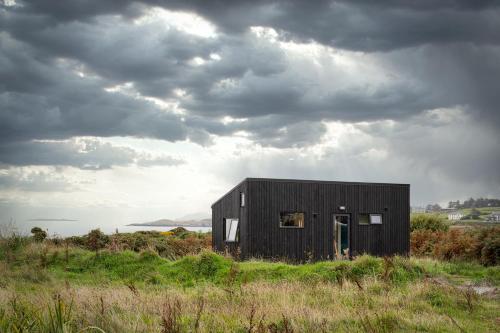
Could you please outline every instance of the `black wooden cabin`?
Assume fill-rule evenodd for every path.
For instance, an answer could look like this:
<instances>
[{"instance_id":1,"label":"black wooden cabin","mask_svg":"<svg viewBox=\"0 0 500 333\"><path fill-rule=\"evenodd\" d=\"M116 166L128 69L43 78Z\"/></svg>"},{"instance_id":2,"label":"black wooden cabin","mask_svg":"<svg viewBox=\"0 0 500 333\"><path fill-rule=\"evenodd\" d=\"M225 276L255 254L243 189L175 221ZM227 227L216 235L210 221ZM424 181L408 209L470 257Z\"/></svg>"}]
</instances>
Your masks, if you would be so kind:
<instances>
[{"instance_id":1,"label":"black wooden cabin","mask_svg":"<svg viewBox=\"0 0 500 333\"><path fill-rule=\"evenodd\" d=\"M380 256L398 254L407 255L409 251L409 238L410 230L409 219L410 209L408 184L371 183L301 180L247 178L240 183L212 205L212 233L214 250L236 252L243 258L255 257L270 258L286 258L294 260L345 258L365 253Z\"/></svg>"}]
</instances>

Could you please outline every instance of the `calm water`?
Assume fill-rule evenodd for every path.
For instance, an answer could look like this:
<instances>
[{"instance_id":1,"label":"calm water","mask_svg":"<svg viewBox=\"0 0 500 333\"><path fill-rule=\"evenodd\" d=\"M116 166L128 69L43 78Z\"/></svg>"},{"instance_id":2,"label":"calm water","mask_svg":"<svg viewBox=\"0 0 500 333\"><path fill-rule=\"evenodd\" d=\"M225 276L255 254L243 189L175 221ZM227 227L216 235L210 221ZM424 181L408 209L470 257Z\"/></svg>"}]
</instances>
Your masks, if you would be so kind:
<instances>
[{"instance_id":1,"label":"calm water","mask_svg":"<svg viewBox=\"0 0 500 333\"><path fill-rule=\"evenodd\" d=\"M2 232L11 230L14 228L16 231L26 235L30 233L31 228L37 226L47 231L50 236L56 235L64 237L87 234L91 230L97 228L107 234L115 233L116 231L121 232L150 231L167 231L176 227L144 226L128 226L122 223L96 223L81 221L23 221L21 222L17 222L13 225L9 223L0 225ZM192 231L207 232L211 231L211 227L186 227L186 229Z\"/></svg>"}]
</instances>

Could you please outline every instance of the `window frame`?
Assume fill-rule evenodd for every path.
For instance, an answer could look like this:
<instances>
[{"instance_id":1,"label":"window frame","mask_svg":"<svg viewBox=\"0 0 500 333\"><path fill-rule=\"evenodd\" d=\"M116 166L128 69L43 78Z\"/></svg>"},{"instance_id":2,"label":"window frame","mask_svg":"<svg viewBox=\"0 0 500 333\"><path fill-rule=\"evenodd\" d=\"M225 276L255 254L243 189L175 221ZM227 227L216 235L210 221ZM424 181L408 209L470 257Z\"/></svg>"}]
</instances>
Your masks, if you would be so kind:
<instances>
[{"instance_id":1,"label":"window frame","mask_svg":"<svg viewBox=\"0 0 500 333\"><path fill-rule=\"evenodd\" d=\"M229 243L235 243L239 242L239 219L237 218L224 218L223 221L223 228L224 228L223 232L224 242ZM234 240L230 240L229 237L231 234L232 226L235 221L236 221L236 228ZM228 221L231 221L229 230L227 230Z\"/></svg>"},{"instance_id":2,"label":"window frame","mask_svg":"<svg viewBox=\"0 0 500 333\"><path fill-rule=\"evenodd\" d=\"M358 225L364 226L369 225L370 225L370 214L368 213L358 213ZM366 215L368 219L367 220L368 223L363 223L359 222L361 221L361 215Z\"/></svg>"},{"instance_id":3,"label":"window frame","mask_svg":"<svg viewBox=\"0 0 500 333\"><path fill-rule=\"evenodd\" d=\"M279 214L279 228L288 229L303 229L305 228L305 224L306 214L304 211L281 211ZM282 215L284 215L285 214L302 214L303 216L303 225L301 226L286 226L282 225Z\"/></svg>"},{"instance_id":4,"label":"window frame","mask_svg":"<svg viewBox=\"0 0 500 333\"><path fill-rule=\"evenodd\" d=\"M244 192L240 192L239 198L240 200L240 207L245 207L246 203L245 201L246 197L245 199L245 194Z\"/></svg>"},{"instance_id":5,"label":"window frame","mask_svg":"<svg viewBox=\"0 0 500 333\"><path fill-rule=\"evenodd\" d=\"M374 214L369 214L370 218L370 225L382 225L383 223L383 214L379 213L372 213ZM373 223L372 220L372 216L379 216L380 218L380 223Z\"/></svg>"},{"instance_id":6,"label":"window frame","mask_svg":"<svg viewBox=\"0 0 500 333\"><path fill-rule=\"evenodd\" d=\"M358 213L358 225L362 226L373 225L382 225L383 223L384 218L383 217L383 213ZM364 215L368 217L368 223L360 223L360 216L363 215ZM380 223L372 223L372 216L380 216Z\"/></svg>"}]
</instances>

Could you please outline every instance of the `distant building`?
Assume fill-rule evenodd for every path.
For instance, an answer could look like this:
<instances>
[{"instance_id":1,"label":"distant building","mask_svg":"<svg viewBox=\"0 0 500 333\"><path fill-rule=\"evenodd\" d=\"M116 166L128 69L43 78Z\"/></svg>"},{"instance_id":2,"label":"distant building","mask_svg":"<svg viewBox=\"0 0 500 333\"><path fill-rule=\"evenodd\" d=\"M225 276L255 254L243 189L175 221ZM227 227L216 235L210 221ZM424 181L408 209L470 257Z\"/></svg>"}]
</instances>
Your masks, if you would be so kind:
<instances>
[{"instance_id":1,"label":"distant building","mask_svg":"<svg viewBox=\"0 0 500 333\"><path fill-rule=\"evenodd\" d=\"M414 213L424 213L426 212L426 208L425 207L421 207L415 206L416 207L411 207L411 212Z\"/></svg>"},{"instance_id":2,"label":"distant building","mask_svg":"<svg viewBox=\"0 0 500 333\"><path fill-rule=\"evenodd\" d=\"M448 208L453 208L455 209L459 208L460 204L460 201L458 200L456 201L450 201L448 204Z\"/></svg>"},{"instance_id":3,"label":"distant building","mask_svg":"<svg viewBox=\"0 0 500 333\"><path fill-rule=\"evenodd\" d=\"M462 212L458 211L451 211L449 212L448 213L448 220L459 220L463 218L464 216L464 214Z\"/></svg>"},{"instance_id":4,"label":"distant building","mask_svg":"<svg viewBox=\"0 0 500 333\"><path fill-rule=\"evenodd\" d=\"M487 215L486 220L489 221L499 222L500 220L500 212L493 212L488 216Z\"/></svg>"}]
</instances>

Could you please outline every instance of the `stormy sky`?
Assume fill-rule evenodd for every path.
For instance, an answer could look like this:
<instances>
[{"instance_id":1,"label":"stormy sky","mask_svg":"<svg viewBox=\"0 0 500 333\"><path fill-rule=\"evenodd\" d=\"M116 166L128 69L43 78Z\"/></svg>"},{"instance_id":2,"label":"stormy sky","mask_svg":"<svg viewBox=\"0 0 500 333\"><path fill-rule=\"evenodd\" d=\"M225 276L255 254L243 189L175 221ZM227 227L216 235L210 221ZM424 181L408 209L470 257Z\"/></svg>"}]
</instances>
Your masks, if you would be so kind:
<instances>
[{"instance_id":1,"label":"stormy sky","mask_svg":"<svg viewBox=\"0 0 500 333\"><path fill-rule=\"evenodd\" d=\"M412 205L481 196L500 197L500 5L499 1L400 1L214 1L2 0L0 4L0 221L45 218L65 218L94 223L133 222L210 212L210 204L244 177L267 177L410 183Z\"/></svg>"}]
</instances>

